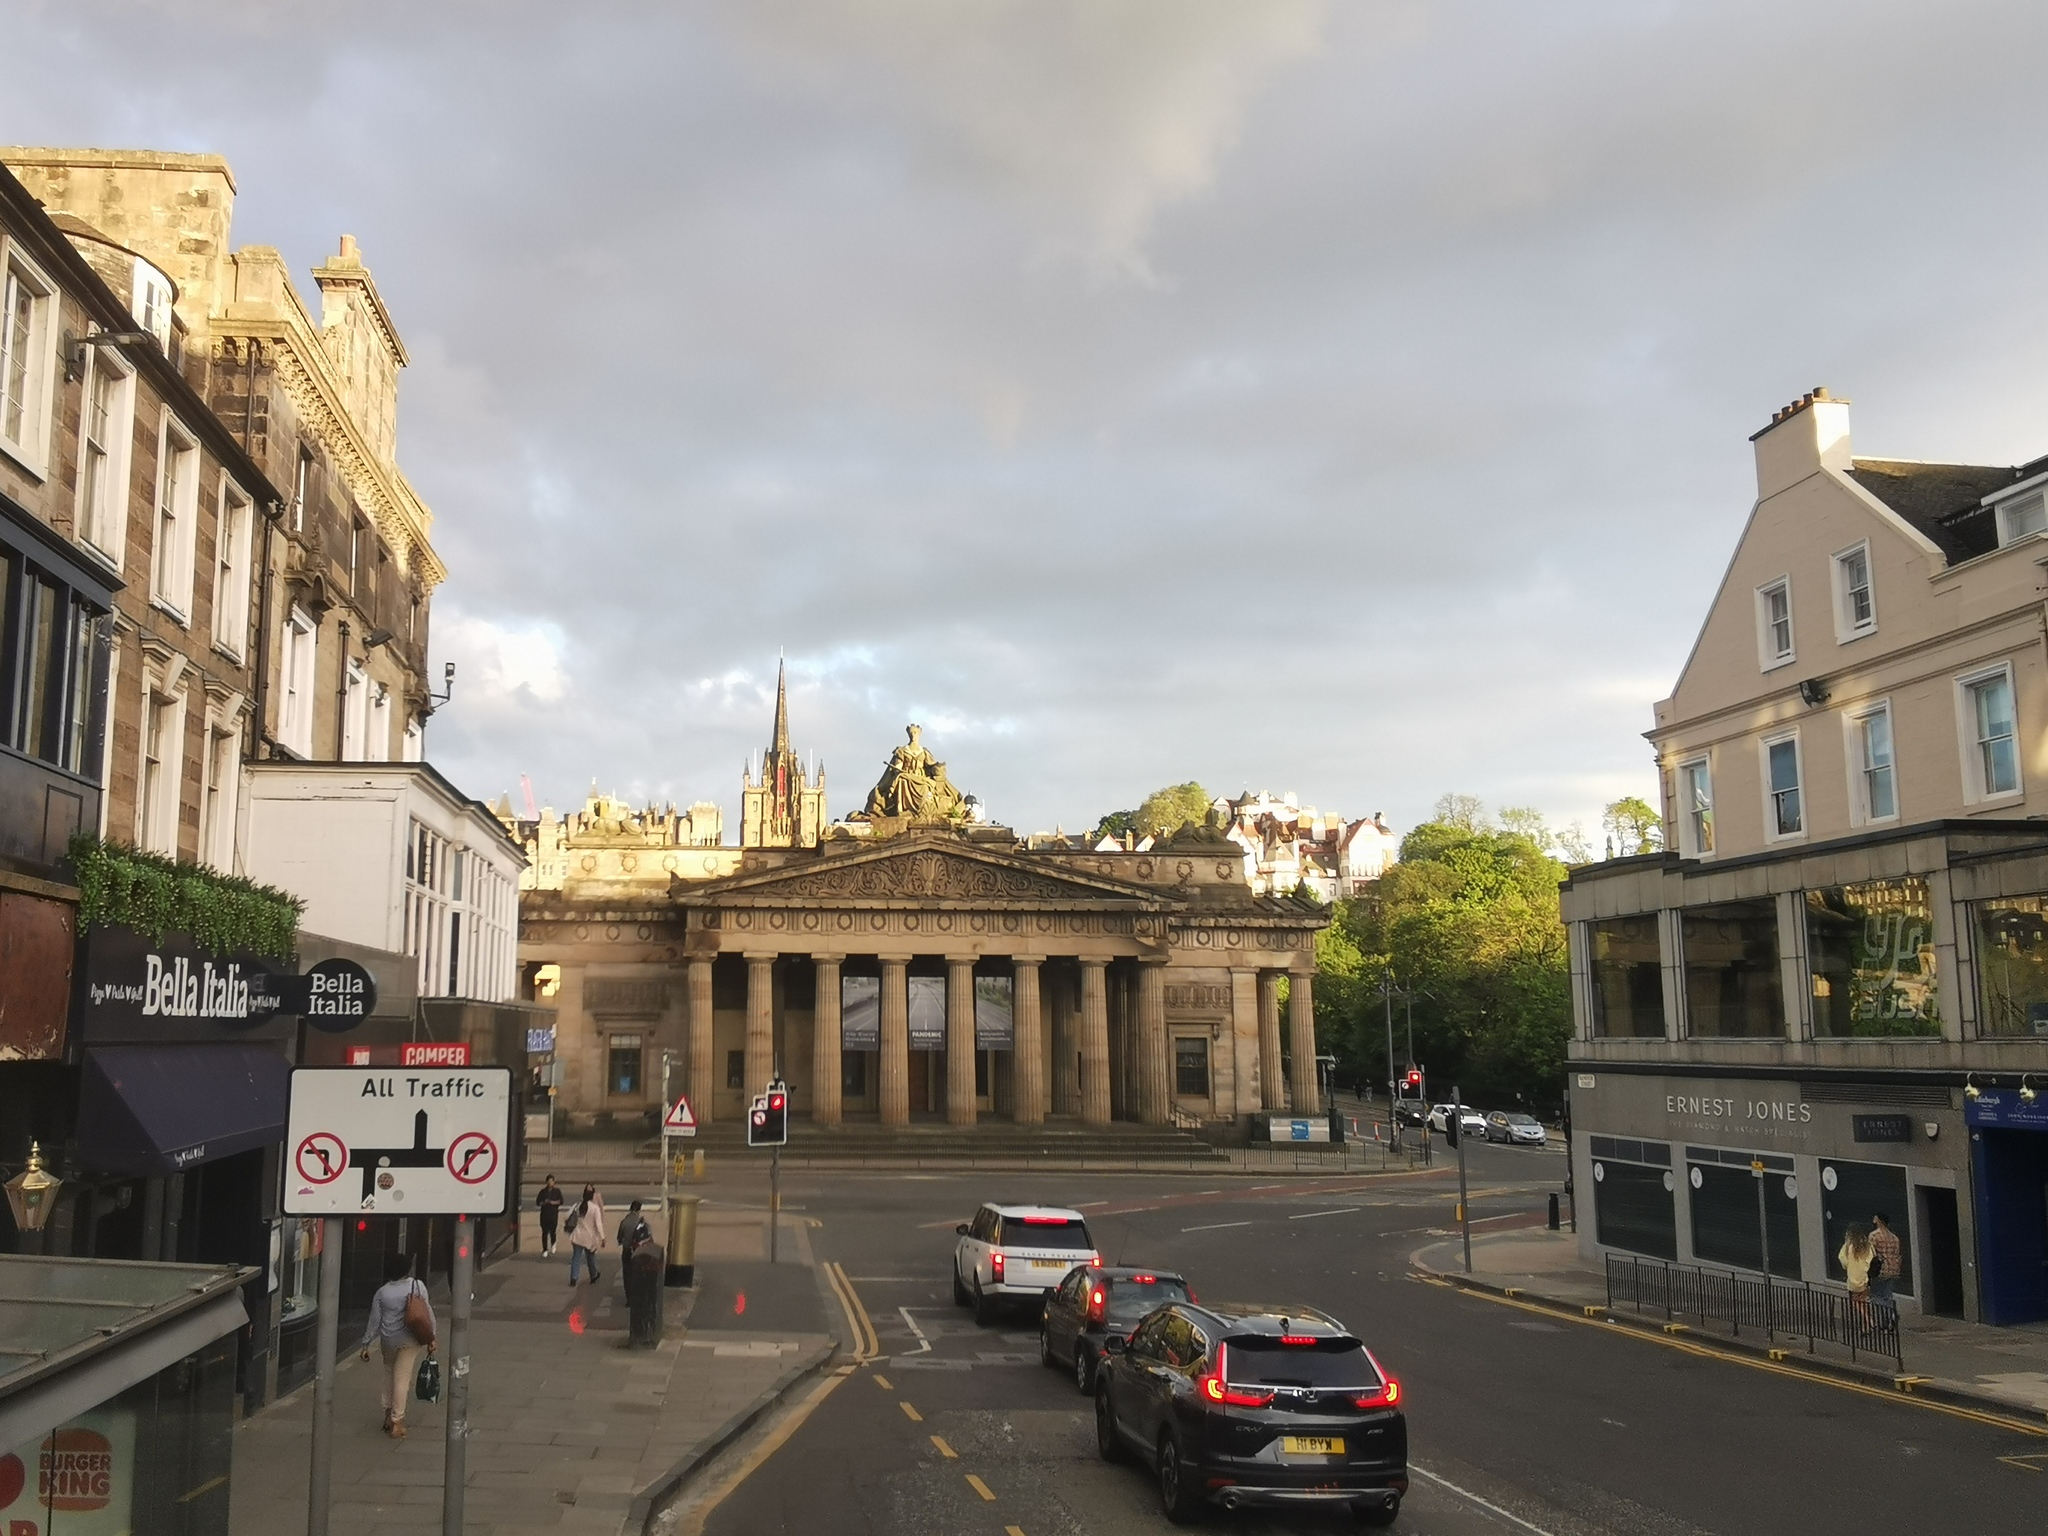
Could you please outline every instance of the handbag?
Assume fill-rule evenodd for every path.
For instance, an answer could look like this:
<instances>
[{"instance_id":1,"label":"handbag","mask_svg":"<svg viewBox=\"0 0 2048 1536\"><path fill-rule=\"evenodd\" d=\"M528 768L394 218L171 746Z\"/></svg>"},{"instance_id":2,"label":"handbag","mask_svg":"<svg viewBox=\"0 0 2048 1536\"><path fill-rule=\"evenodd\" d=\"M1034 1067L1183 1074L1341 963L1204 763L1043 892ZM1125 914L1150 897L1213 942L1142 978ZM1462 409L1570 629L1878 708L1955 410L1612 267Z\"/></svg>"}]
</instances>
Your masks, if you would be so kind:
<instances>
[{"instance_id":1,"label":"handbag","mask_svg":"<svg viewBox=\"0 0 2048 1536\"><path fill-rule=\"evenodd\" d=\"M406 1298L403 1319L406 1327L416 1342L423 1345L434 1343L435 1333L431 1315L423 1289L417 1280Z\"/></svg>"},{"instance_id":2,"label":"handbag","mask_svg":"<svg viewBox=\"0 0 2048 1536\"><path fill-rule=\"evenodd\" d=\"M427 1355L420 1361L415 1378L415 1395L419 1401L429 1403L439 1402L441 1395L441 1372L437 1357L433 1355Z\"/></svg>"}]
</instances>

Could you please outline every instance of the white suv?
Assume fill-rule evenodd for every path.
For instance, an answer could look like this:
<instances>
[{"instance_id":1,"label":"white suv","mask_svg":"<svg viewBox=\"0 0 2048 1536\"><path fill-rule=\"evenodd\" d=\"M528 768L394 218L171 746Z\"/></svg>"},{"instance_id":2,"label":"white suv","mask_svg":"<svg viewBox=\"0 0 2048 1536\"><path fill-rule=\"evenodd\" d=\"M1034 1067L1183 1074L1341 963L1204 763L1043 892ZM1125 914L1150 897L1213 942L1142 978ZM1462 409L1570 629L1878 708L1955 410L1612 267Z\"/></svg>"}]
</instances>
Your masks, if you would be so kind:
<instances>
[{"instance_id":1,"label":"white suv","mask_svg":"<svg viewBox=\"0 0 2048 1536\"><path fill-rule=\"evenodd\" d=\"M1052 1206L983 1204L972 1222L958 1225L953 1285L955 1304L972 1305L977 1323L989 1323L999 1301L1024 1298L1038 1305L1078 1266L1102 1263L1084 1219L1077 1211Z\"/></svg>"}]
</instances>

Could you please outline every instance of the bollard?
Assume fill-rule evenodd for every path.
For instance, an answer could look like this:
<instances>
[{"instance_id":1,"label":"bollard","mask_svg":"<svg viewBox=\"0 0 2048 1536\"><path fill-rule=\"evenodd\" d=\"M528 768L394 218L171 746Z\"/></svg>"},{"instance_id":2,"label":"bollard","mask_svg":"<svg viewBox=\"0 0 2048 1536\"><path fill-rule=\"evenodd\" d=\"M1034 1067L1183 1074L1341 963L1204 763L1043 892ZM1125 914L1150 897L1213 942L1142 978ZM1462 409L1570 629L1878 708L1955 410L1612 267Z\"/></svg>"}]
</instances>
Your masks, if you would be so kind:
<instances>
[{"instance_id":1,"label":"bollard","mask_svg":"<svg viewBox=\"0 0 2048 1536\"><path fill-rule=\"evenodd\" d=\"M693 1157L693 1181L702 1182L705 1177L705 1151L700 1148L695 1151Z\"/></svg>"},{"instance_id":2,"label":"bollard","mask_svg":"<svg viewBox=\"0 0 2048 1536\"><path fill-rule=\"evenodd\" d=\"M1548 1195L1547 1226L1550 1231L1560 1231L1560 1205L1558 1193L1553 1192Z\"/></svg>"},{"instance_id":3,"label":"bollard","mask_svg":"<svg viewBox=\"0 0 2048 1536\"><path fill-rule=\"evenodd\" d=\"M698 1208L702 1203L700 1197L689 1195L671 1195L668 1199L667 1259L663 1283L669 1287L691 1287L694 1283L694 1256Z\"/></svg>"}]
</instances>

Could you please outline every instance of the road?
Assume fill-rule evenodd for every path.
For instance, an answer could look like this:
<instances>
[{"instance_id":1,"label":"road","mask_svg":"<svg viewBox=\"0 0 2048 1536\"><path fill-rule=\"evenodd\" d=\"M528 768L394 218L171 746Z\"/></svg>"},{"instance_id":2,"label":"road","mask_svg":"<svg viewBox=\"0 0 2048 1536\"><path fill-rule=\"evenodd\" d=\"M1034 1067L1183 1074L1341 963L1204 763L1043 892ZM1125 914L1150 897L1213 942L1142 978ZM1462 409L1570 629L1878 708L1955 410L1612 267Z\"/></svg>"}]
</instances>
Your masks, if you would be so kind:
<instances>
[{"instance_id":1,"label":"road","mask_svg":"<svg viewBox=\"0 0 2048 1536\"><path fill-rule=\"evenodd\" d=\"M1466 1533L1867 1536L1874 1531L2039 1532L2043 1480L1998 1458L2048 1451L2048 1442L1922 1405L1882 1398L1459 1292L1414 1276L1407 1257L1453 1222L1455 1177L1434 1175L1290 1181L1261 1187L1196 1176L790 1175L785 1195L820 1223L810 1237L820 1259L841 1265L873 1322L883 1358L820 1381L775 1428L734 1449L662 1523L671 1533L870 1532L901 1536L1071 1536L1169 1530L1143 1471L1098 1460L1088 1406L1064 1375L1039 1368L1035 1320L1022 1314L984 1329L949 1300L953 1227L983 1199L1040 1200L1083 1207L1108 1258L1181 1270L1205 1298L1308 1303L1343 1318L1405 1382L1414 1483L1395 1530L1444 1536ZM1555 1152L1473 1147L1474 1220L1526 1219L1563 1175ZM1246 1514L1212 1517L1218 1528L1257 1533L1349 1529L1343 1516Z\"/></svg>"}]
</instances>

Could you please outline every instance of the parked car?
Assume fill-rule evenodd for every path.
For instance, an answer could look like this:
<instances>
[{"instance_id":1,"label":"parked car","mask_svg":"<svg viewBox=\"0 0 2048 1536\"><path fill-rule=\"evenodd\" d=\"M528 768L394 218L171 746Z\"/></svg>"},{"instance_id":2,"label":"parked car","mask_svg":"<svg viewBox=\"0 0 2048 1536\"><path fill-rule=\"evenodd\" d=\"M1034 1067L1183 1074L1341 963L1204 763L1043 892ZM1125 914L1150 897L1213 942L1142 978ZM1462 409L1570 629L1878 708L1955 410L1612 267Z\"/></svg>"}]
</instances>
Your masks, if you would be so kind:
<instances>
[{"instance_id":1,"label":"parked car","mask_svg":"<svg viewBox=\"0 0 2048 1536\"><path fill-rule=\"evenodd\" d=\"M1395 1101L1394 1116L1396 1123L1413 1127L1423 1126L1427 1123L1430 1110L1422 1101L1415 1099L1403 1099Z\"/></svg>"},{"instance_id":2,"label":"parked car","mask_svg":"<svg viewBox=\"0 0 2048 1536\"><path fill-rule=\"evenodd\" d=\"M1494 1111L1485 1117L1484 1135L1489 1142L1497 1141L1506 1144L1532 1145L1541 1146L1547 1145L1548 1133L1539 1121L1529 1114L1522 1112Z\"/></svg>"},{"instance_id":3,"label":"parked car","mask_svg":"<svg viewBox=\"0 0 2048 1536\"><path fill-rule=\"evenodd\" d=\"M1401 1386L1356 1336L1319 1311L1173 1303L1148 1315L1128 1339L1110 1334L1094 1397L1098 1450L1106 1461L1135 1457L1153 1470L1163 1511L1177 1525L1197 1520L1204 1506L1287 1508L1347 1506L1367 1525L1391 1524L1407 1489L1407 1438Z\"/></svg>"},{"instance_id":4,"label":"parked car","mask_svg":"<svg viewBox=\"0 0 2048 1536\"><path fill-rule=\"evenodd\" d=\"M1462 1108L1460 1123L1461 1133L1483 1135L1485 1130L1485 1116L1469 1104ZM1448 1135L1448 1121L1454 1109L1453 1105L1447 1103L1433 1106L1430 1112L1428 1121L1430 1129Z\"/></svg>"},{"instance_id":5,"label":"parked car","mask_svg":"<svg viewBox=\"0 0 2048 1536\"><path fill-rule=\"evenodd\" d=\"M1176 1273L1125 1266L1074 1269L1047 1300L1040 1328L1040 1362L1049 1367L1071 1370L1076 1387L1084 1395L1092 1394L1105 1340L1113 1334L1126 1337L1146 1315L1163 1304L1195 1299L1184 1278Z\"/></svg>"},{"instance_id":6,"label":"parked car","mask_svg":"<svg viewBox=\"0 0 2048 1536\"><path fill-rule=\"evenodd\" d=\"M1007 1301L1024 1301L1036 1306L1077 1266L1100 1266L1100 1257L1083 1217L1076 1211L1048 1206L983 1204L972 1222L958 1225L952 1292L957 1305L972 1305L977 1323L991 1322L998 1306Z\"/></svg>"}]
</instances>

